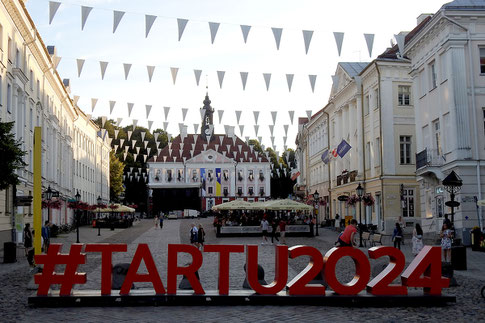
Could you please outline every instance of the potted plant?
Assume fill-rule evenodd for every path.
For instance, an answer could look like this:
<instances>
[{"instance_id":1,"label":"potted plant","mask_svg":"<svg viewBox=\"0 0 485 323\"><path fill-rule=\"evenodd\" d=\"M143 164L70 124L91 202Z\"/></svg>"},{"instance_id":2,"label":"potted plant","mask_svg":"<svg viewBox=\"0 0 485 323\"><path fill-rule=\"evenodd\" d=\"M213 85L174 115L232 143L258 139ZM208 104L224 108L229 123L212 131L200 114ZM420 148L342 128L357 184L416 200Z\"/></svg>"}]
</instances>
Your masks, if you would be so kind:
<instances>
[{"instance_id":1,"label":"potted plant","mask_svg":"<svg viewBox=\"0 0 485 323\"><path fill-rule=\"evenodd\" d=\"M363 204L366 206L373 206L375 203L375 201L373 197L370 193L366 194L362 197Z\"/></svg>"},{"instance_id":2,"label":"potted plant","mask_svg":"<svg viewBox=\"0 0 485 323\"><path fill-rule=\"evenodd\" d=\"M354 194L350 196L349 197L347 200L347 205L351 206L355 206L360 200L358 196Z\"/></svg>"}]
</instances>

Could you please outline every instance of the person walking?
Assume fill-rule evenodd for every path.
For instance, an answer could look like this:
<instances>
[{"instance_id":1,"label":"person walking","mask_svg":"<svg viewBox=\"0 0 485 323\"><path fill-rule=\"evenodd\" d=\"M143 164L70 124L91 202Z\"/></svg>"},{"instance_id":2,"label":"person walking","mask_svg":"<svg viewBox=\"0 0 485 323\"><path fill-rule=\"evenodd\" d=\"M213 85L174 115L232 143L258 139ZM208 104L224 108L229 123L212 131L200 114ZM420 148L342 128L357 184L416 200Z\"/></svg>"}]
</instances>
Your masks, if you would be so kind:
<instances>
[{"instance_id":1,"label":"person walking","mask_svg":"<svg viewBox=\"0 0 485 323\"><path fill-rule=\"evenodd\" d=\"M159 224L161 230L163 228L164 216L163 214L159 216Z\"/></svg>"},{"instance_id":2,"label":"person walking","mask_svg":"<svg viewBox=\"0 0 485 323\"><path fill-rule=\"evenodd\" d=\"M50 235L51 237L50 229L50 224L48 220L46 220L44 225L41 229L41 235L43 239L43 250L46 254L50 245Z\"/></svg>"},{"instance_id":3,"label":"person walking","mask_svg":"<svg viewBox=\"0 0 485 323\"><path fill-rule=\"evenodd\" d=\"M198 246L201 251L204 245L205 239L205 232L201 224L199 224L198 231L198 242L199 246Z\"/></svg>"},{"instance_id":4,"label":"person walking","mask_svg":"<svg viewBox=\"0 0 485 323\"><path fill-rule=\"evenodd\" d=\"M423 248L423 231L419 223L416 223L415 227L413 231L412 244L413 244L412 251L413 255L416 256Z\"/></svg>"},{"instance_id":5,"label":"person walking","mask_svg":"<svg viewBox=\"0 0 485 323\"><path fill-rule=\"evenodd\" d=\"M397 247L400 251L401 243L403 235L402 229L399 223L396 223L395 226L392 237L392 239L394 243L394 248L396 248Z\"/></svg>"},{"instance_id":6,"label":"person walking","mask_svg":"<svg viewBox=\"0 0 485 323\"><path fill-rule=\"evenodd\" d=\"M195 224L193 222L191 225L190 236L190 240L191 244L197 247L198 247L198 230Z\"/></svg>"},{"instance_id":7,"label":"person walking","mask_svg":"<svg viewBox=\"0 0 485 323\"><path fill-rule=\"evenodd\" d=\"M279 240L276 234L277 234L278 224L277 218L273 219L273 220L271 224L272 229L271 242L272 243L274 243L274 239L279 242Z\"/></svg>"},{"instance_id":8,"label":"person walking","mask_svg":"<svg viewBox=\"0 0 485 323\"><path fill-rule=\"evenodd\" d=\"M279 224L280 236L281 240L281 244L286 244L286 240L285 236L286 230L286 221L282 218L281 217Z\"/></svg>"},{"instance_id":9,"label":"person walking","mask_svg":"<svg viewBox=\"0 0 485 323\"><path fill-rule=\"evenodd\" d=\"M29 264L32 268L35 267L34 259L33 238L32 232L30 227L30 223L26 223L24 229L24 242L25 252Z\"/></svg>"},{"instance_id":10,"label":"person walking","mask_svg":"<svg viewBox=\"0 0 485 323\"><path fill-rule=\"evenodd\" d=\"M261 222L260 226L262 229L262 240L264 240L260 243L263 245L266 243L264 242L268 242L267 236L268 236L269 223L265 217L264 216Z\"/></svg>"},{"instance_id":11,"label":"person walking","mask_svg":"<svg viewBox=\"0 0 485 323\"><path fill-rule=\"evenodd\" d=\"M443 222L442 230L440 234L441 240L441 246L443 250L444 262L451 262L451 248L452 242L451 240L452 236L452 232L448 225L449 224L445 222L444 224Z\"/></svg>"},{"instance_id":12,"label":"person walking","mask_svg":"<svg viewBox=\"0 0 485 323\"><path fill-rule=\"evenodd\" d=\"M337 242L340 247L344 247L351 246L349 247L356 246L355 237L356 232L357 234L357 221L356 219L352 219L350 223L340 235Z\"/></svg>"},{"instance_id":13,"label":"person walking","mask_svg":"<svg viewBox=\"0 0 485 323\"><path fill-rule=\"evenodd\" d=\"M159 220L157 216L155 216L154 219L154 224L156 230L158 227Z\"/></svg>"}]
</instances>

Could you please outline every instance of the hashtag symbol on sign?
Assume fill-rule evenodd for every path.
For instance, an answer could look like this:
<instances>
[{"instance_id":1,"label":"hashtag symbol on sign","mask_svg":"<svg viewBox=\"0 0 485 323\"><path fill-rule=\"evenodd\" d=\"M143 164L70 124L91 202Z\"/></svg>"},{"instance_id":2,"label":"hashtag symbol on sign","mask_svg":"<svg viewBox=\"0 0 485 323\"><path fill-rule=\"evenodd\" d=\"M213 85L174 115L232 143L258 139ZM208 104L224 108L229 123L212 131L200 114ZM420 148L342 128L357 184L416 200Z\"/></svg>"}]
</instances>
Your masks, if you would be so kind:
<instances>
[{"instance_id":1,"label":"hashtag symbol on sign","mask_svg":"<svg viewBox=\"0 0 485 323\"><path fill-rule=\"evenodd\" d=\"M48 293L51 286L58 284L61 286L59 296L70 296L74 284L86 284L86 273L77 273L77 269L80 264L85 264L86 259L86 255L80 253L84 244L72 244L70 250L69 254L60 254L62 244L50 244L47 254L37 255L35 257L36 264L44 264L42 272L35 275L35 283L38 284L37 296L46 296ZM56 273L55 270L56 265L65 265L65 269L63 273Z\"/></svg>"}]
</instances>

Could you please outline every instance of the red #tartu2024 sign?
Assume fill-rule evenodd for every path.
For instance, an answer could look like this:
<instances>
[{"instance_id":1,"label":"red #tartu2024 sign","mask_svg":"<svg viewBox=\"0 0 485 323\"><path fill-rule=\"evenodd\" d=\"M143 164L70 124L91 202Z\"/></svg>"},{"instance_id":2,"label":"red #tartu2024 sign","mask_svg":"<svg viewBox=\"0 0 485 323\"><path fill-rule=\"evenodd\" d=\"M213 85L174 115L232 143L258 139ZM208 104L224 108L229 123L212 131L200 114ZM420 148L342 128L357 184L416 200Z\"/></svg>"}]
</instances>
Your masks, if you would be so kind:
<instances>
[{"instance_id":1,"label":"red #tartu2024 sign","mask_svg":"<svg viewBox=\"0 0 485 323\"><path fill-rule=\"evenodd\" d=\"M229 295L229 265L231 253L244 253L246 249L247 281L255 293L263 295L274 295L286 288L289 295L325 295L326 289L324 285L309 284L321 271L331 291L340 295L356 295L365 289L372 295L407 295L407 287L422 287L425 295L441 295L441 289L449 287L449 279L441 276L441 247L425 246L404 271L405 258L402 252L396 248L385 246L373 247L368 250L368 256L360 249L349 247L332 248L323 257L318 249L308 246L299 246L289 247L280 245L275 247L275 280L267 285L261 285L258 281L258 245L204 245L203 253L219 253L218 295ZM69 254L60 254L62 244L50 244L47 254L35 255L35 262L44 265L42 273L35 274L35 282L38 286L37 296L48 296L51 285L60 284L59 296L70 296L74 284L85 284L87 280L86 274L77 272L78 266L86 263L86 252L101 253L101 295L112 295L112 255L116 252L127 252L127 244L101 244L72 244ZM196 274L203 262L202 252L192 245L168 244L167 275L167 283L165 288L147 244L139 244L134 255L123 284L119 292L120 295L129 295L134 282L148 282L152 284L156 295L177 294L177 277L182 274L187 278L196 294L201 295L206 294ZM335 273L338 260L344 257L351 257L355 264L355 276L348 284L339 282ZM301 256L309 256L310 260L306 268L288 283L288 261ZM371 280L371 266L368 258L376 259L389 256L389 263L383 271ZM178 266L177 259L179 253L191 254L192 262L189 266ZM56 265L66 265L63 273L55 272ZM147 273L138 273L142 260L146 267ZM400 274L401 284L392 284Z\"/></svg>"}]
</instances>

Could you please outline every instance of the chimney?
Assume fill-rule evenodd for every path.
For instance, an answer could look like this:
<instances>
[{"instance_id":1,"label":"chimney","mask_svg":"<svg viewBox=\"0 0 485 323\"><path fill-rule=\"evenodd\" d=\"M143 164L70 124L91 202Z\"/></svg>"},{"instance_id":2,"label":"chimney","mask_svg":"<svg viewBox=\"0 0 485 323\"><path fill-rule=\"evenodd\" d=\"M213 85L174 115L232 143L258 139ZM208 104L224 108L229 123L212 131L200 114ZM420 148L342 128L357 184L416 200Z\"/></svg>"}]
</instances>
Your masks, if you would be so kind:
<instances>
[{"instance_id":1,"label":"chimney","mask_svg":"<svg viewBox=\"0 0 485 323\"><path fill-rule=\"evenodd\" d=\"M432 17L434 15L430 13L422 13L424 14L420 14L417 18L417 25L418 25L424 20L428 17Z\"/></svg>"}]
</instances>

